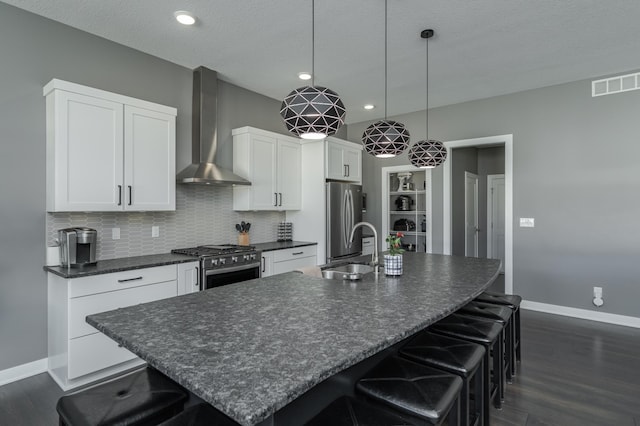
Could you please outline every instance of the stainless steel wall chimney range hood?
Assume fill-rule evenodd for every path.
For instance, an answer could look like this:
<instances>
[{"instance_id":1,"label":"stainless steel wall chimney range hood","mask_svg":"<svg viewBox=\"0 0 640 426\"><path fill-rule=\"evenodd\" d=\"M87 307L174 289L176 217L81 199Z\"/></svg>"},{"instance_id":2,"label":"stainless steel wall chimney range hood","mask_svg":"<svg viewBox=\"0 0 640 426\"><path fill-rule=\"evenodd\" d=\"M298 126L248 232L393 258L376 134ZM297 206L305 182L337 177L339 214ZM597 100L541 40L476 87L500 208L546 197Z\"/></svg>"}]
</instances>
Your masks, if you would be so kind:
<instances>
[{"instance_id":1,"label":"stainless steel wall chimney range hood","mask_svg":"<svg viewBox=\"0 0 640 426\"><path fill-rule=\"evenodd\" d=\"M194 70L192 110L192 164L188 166L176 176L177 183L190 184L223 185L251 185L250 182L228 170L215 164L215 160L218 142L217 127L217 97L218 93L217 82L217 72L201 66Z\"/></svg>"}]
</instances>

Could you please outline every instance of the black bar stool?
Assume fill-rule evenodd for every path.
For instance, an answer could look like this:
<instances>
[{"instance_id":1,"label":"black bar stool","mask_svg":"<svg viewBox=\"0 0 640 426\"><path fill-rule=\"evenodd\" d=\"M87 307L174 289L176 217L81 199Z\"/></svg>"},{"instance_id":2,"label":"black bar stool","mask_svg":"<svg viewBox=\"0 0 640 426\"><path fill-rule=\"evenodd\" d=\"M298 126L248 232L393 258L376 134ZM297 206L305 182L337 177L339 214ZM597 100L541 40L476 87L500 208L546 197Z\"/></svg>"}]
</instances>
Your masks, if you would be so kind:
<instances>
[{"instance_id":1,"label":"black bar stool","mask_svg":"<svg viewBox=\"0 0 640 426\"><path fill-rule=\"evenodd\" d=\"M159 424L159 426L235 426L239 426L239 424L222 413L209 404L205 403L200 403L187 408L176 416L164 422Z\"/></svg>"},{"instance_id":2,"label":"black bar stool","mask_svg":"<svg viewBox=\"0 0 640 426\"><path fill-rule=\"evenodd\" d=\"M395 356L390 356L378 364L356 383L356 391L371 400L435 425L442 425L447 419L450 426L460 425L460 393L462 386L462 380L458 376Z\"/></svg>"},{"instance_id":3,"label":"black bar stool","mask_svg":"<svg viewBox=\"0 0 640 426\"><path fill-rule=\"evenodd\" d=\"M399 356L455 374L461 377L463 381L461 393L461 425L484 425L484 408L489 406L489 394L484 394L484 380L488 381L490 377L484 377L484 362L485 350L483 346L475 343L425 331L418 334L402 347L399 351ZM470 410L472 398L471 383L474 387L473 398L473 411Z\"/></svg>"},{"instance_id":4,"label":"black bar stool","mask_svg":"<svg viewBox=\"0 0 640 426\"><path fill-rule=\"evenodd\" d=\"M354 398L344 396L335 400L304 425L311 426L375 426L404 425L412 426L420 424L407 418L402 417L401 413L387 409L383 406L370 404Z\"/></svg>"},{"instance_id":5,"label":"black bar stool","mask_svg":"<svg viewBox=\"0 0 640 426\"><path fill-rule=\"evenodd\" d=\"M186 391L180 386L162 374L151 368L146 368L112 381L107 382L59 399L56 408L59 415L59 424L71 426L91 426L126 425L130 426L155 425L174 416L183 410L184 403L188 396Z\"/></svg>"},{"instance_id":6,"label":"black bar stool","mask_svg":"<svg viewBox=\"0 0 640 426\"><path fill-rule=\"evenodd\" d=\"M503 331L505 342L505 374L507 382L511 383L513 372L515 369L515 353L514 338L513 311L507 307L475 301L472 301L455 312L461 315L480 317L500 322L503 326ZM502 398L504 401L504 394Z\"/></svg>"},{"instance_id":7,"label":"black bar stool","mask_svg":"<svg viewBox=\"0 0 640 426\"><path fill-rule=\"evenodd\" d=\"M518 295L513 295L491 292L485 292L478 296L475 300L487 303L490 303L509 307L513 312L513 315L515 319L514 324L514 335L515 333L514 343L516 355L516 359L519 363L521 360L521 338L520 315L520 306L522 301L522 297Z\"/></svg>"},{"instance_id":8,"label":"black bar stool","mask_svg":"<svg viewBox=\"0 0 640 426\"><path fill-rule=\"evenodd\" d=\"M502 402L500 397L504 383L503 377L504 371L504 357L499 355L504 353L504 341L502 331L503 327L494 321L452 314L430 326L428 330L444 335L469 341L483 345L485 349L485 360L484 365L485 377L491 377L491 380L486 380L484 384L484 393L493 397L494 407L498 409L502 409ZM485 404L484 417L485 425L489 424L490 408ZM488 371L493 363L492 374ZM489 387L492 382L493 386Z\"/></svg>"}]
</instances>

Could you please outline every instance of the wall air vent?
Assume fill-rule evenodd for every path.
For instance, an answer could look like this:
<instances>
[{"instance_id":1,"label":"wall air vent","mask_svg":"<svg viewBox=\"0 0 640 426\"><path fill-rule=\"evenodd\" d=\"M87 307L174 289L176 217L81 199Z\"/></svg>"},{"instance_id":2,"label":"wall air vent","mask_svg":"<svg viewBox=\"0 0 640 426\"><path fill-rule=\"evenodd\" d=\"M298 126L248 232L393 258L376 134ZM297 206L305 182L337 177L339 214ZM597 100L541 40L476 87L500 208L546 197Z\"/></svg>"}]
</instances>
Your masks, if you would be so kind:
<instances>
[{"instance_id":1,"label":"wall air vent","mask_svg":"<svg viewBox=\"0 0 640 426\"><path fill-rule=\"evenodd\" d=\"M592 97L607 95L640 89L640 73L636 73L592 81Z\"/></svg>"}]
</instances>

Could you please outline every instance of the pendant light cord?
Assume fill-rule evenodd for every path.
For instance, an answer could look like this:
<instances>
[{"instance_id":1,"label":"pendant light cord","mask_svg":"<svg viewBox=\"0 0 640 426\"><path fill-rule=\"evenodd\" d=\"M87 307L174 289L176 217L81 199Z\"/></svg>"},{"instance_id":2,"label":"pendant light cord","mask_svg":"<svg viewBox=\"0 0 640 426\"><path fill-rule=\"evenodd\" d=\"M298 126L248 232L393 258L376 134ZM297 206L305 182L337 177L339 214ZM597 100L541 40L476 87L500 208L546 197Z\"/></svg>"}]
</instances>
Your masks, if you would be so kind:
<instances>
[{"instance_id":1,"label":"pendant light cord","mask_svg":"<svg viewBox=\"0 0 640 426\"><path fill-rule=\"evenodd\" d=\"M384 60L385 64L384 66L385 72L384 70L385 78L385 93L384 112L385 122L387 119L387 94L388 90L387 85L387 63L388 37L387 32L388 32L387 28L388 22L388 0L385 0L385 49Z\"/></svg>"},{"instance_id":2,"label":"pendant light cord","mask_svg":"<svg viewBox=\"0 0 640 426\"><path fill-rule=\"evenodd\" d=\"M426 43L426 131L425 140L428 141L429 139L429 117L428 119L429 114L428 110L429 106L429 39L427 38L425 39Z\"/></svg>"},{"instance_id":3,"label":"pendant light cord","mask_svg":"<svg viewBox=\"0 0 640 426\"><path fill-rule=\"evenodd\" d=\"M315 54L314 50L315 46L315 0L312 0L312 28L311 26L312 32L312 64L311 75L312 77L311 82L311 86L315 88Z\"/></svg>"}]
</instances>

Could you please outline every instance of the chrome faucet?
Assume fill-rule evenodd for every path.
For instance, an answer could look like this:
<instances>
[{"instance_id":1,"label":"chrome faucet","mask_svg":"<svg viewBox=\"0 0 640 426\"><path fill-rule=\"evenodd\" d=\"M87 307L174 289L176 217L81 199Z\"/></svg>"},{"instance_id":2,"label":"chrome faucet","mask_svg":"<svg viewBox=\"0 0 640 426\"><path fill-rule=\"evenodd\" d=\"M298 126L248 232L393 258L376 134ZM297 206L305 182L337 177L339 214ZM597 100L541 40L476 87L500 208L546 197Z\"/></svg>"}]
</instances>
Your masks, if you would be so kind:
<instances>
[{"instance_id":1,"label":"chrome faucet","mask_svg":"<svg viewBox=\"0 0 640 426\"><path fill-rule=\"evenodd\" d=\"M379 275L379 264L378 243L378 239L377 232L375 228L371 223L367 222L358 222L352 228L349 240L349 246L353 243L355 232L358 227L363 226L369 227L372 230L374 238L374 245L371 264L373 265L375 275Z\"/></svg>"}]
</instances>

